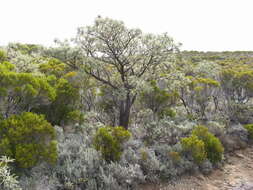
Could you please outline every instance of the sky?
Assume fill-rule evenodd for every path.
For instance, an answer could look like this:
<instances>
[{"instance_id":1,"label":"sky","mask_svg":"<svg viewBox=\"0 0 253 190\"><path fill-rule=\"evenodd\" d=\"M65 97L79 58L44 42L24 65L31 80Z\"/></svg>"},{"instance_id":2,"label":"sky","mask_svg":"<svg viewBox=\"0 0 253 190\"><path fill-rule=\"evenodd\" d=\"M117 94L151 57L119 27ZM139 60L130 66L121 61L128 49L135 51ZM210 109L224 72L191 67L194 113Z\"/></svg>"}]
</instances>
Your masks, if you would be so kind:
<instances>
[{"instance_id":1,"label":"sky","mask_svg":"<svg viewBox=\"0 0 253 190\"><path fill-rule=\"evenodd\" d=\"M183 50L216 51L253 50L253 0L123 0L25 0L1 0L0 4L1 8L0 13L0 45L6 45L10 42L33 43L51 46L56 38L61 40L73 38L76 34L77 28L83 26L92 25L95 18L99 15L123 21L130 28L140 28L143 32L159 34L166 32L178 42L183 44L181 48Z\"/></svg>"}]
</instances>

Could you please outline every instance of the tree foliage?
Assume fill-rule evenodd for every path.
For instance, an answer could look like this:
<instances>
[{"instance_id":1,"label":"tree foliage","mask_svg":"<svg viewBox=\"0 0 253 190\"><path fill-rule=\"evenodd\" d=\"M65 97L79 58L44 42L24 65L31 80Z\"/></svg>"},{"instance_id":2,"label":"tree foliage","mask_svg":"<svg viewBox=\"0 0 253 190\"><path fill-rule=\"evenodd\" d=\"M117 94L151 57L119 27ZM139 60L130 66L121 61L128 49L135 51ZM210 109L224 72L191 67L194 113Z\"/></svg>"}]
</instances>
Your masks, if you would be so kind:
<instances>
[{"instance_id":1,"label":"tree foliage","mask_svg":"<svg viewBox=\"0 0 253 190\"><path fill-rule=\"evenodd\" d=\"M38 76L31 73L19 73L14 71L15 66L7 62L0 63L0 100L1 106L0 110L2 115L6 118L11 115L16 113L20 113L23 111L31 111L31 109L39 105L45 104L49 103L55 99L56 95L55 89L51 86L49 82L50 78L45 76Z\"/></svg>"},{"instance_id":2,"label":"tree foliage","mask_svg":"<svg viewBox=\"0 0 253 190\"><path fill-rule=\"evenodd\" d=\"M76 40L77 43L83 51L85 57L83 71L100 82L106 85L118 94L118 98L117 107L119 111L119 125L124 126L126 129L128 127L131 107L135 101L137 93L136 92L137 85L139 81L145 79L145 74L147 73L154 72L159 65L165 63L177 47L171 38L166 34L160 35L144 34L138 29L128 29L123 22L106 18L100 18L100 17L95 20L95 25L82 28L79 28Z\"/></svg>"}]
</instances>

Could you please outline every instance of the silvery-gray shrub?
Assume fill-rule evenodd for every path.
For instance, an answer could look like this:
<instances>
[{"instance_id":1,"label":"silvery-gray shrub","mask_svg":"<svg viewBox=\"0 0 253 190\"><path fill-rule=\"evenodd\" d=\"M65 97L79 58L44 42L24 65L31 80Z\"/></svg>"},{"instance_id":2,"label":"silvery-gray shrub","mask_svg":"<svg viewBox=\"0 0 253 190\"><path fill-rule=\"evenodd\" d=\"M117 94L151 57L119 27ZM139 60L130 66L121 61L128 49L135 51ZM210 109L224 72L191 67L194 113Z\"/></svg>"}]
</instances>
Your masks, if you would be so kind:
<instances>
[{"instance_id":1,"label":"silvery-gray shrub","mask_svg":"<svg viewBox=\"0 0 253 190\"><path fill-rule=\"evenodd\" d=\"M3 157L0 157L0 188L6 190L22 190L19 184L19 181L17 180L17 176L11 173L11 171L8 165L10 163L14 161L14 160L9 158L5 156L1 156Z\"/></svg>"}]
</instances>

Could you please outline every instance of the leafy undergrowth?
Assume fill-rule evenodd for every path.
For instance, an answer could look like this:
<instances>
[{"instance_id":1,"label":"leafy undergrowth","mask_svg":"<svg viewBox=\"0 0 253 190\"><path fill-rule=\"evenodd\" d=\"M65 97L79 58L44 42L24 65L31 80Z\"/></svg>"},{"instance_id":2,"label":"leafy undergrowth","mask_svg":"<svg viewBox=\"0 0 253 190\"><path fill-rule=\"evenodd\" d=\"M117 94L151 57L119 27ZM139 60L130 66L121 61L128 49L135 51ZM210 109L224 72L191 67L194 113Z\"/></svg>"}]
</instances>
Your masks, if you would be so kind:
<instances>
[{"instance_id":1,"label":"leafy undergrowth","mask_svg":"<svg viewBox=\"0 0 253 190\"><path fill-rule=\"evenodd\" d=\"M213 171L210 175L204 176L201 174L189 176L184 176L176 181L172 181L166 184L153 185L149 184L144 185L139 188L141 190L193 190L191 189L198 190L240 190L253 189L253 183L252 179L253 173L253 147L242 150L235 151L233 154L226 154L226 161L225 165L220 168Z\"/></svg>"}]
</instances>

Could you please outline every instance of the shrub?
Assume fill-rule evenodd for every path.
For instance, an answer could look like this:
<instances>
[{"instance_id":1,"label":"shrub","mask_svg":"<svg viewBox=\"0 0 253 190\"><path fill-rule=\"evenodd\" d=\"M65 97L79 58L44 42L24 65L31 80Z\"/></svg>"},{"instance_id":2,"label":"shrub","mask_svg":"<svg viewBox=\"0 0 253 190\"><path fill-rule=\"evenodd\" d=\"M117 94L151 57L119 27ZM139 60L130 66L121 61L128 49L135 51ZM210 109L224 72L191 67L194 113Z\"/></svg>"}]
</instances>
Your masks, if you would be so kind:
<instances>
[{"instance_id":1,"label":"shrub","mask_svg":"<svg viewBox=\"0 0 253 190\"><path fill-rule=\"evenodd\" d=\"M82 123L84 120L84 114L82 113L78 110L76 110L69 112L67 115L67 120L72 122L75 123Z\"/></svg>"},{"instance_id":2,"label":"shrub","mask_svg":"<svg viewBox=\"0 0 253 190\"><path fill-rule=\"evenodd\" d=\"M25 112L20 115L14 115L0 122L0 155L6 155L15 159L17 166L23 168L29 168L35 166L39 162L46 161L52 164L56 162L57 156L57 144L55 140L55 132L53 127L44 118L44 116L35 114L30 112Z\"/></svg>"},{"instance_id":3,"label":"shrub","mask_svg":"<svg viewBox=\"0 0 253 190\"><path fill-rule=\"evenodd\" d=\"M206 159L208 160L206 160L202 163L199 165L199 168L201 172L202 173L206 175L211 173L210 172L213 170L213 166L211 162L209 161L211 160Z\"/></svg>"},{"instance_id":4,"label":"shrub","mask_svg":"<svg viewBox=\"0 0 253 190\"><path fill-rule=\"evenodd\" d=\"M7 56L5 51L1 50L0 51L0 63L6 61L7 61Z\"/></svg>"},{"instance_id":5,"label":"shrub","mask_svg":"<svg viewBox=\"0 0 253 190\"><path fill-rule=\"evenodd\" d=\"M175 118L176 114L176 112L172 109L168 107L167 107L162 110L161 111L160 113L159 111L159 117L162 118L166 117Z\"/></svg>"},{"instance_id":6,"label":"shrub","mask_svg":"<svg viewBox=\"0 0 253 190\"><path fill-rule=\"evenodd\" d=\"M0 105L1 103L0 112L3 117L8 117L13 114L19 114L24 111L29 111L35 109L40 106L44 106L50 104L56 97L56 92L52 85L49 83L50 77L29 73L21 73L14 70L15 65L7 62L3 62L5 63L0 63Z\"/></svg>"},{"instance_id":7,"label":"shrub","mask_svg":"<svg viewBox=\"0 0 253 190\"><path fill-rule=\"evenodd\" d=\"M181 157L179 153L174 151L170 151L168 154L168 155L172 160L174 163L178 163L181 159Z\"/></svg>"},{"instance_id":8,"label":"shrub","mask_svg":"<svg viewBox=\"0 0 253 190\"><path fill-rule=\"evenodd\" d=\"M105 167L105 161L101 158L101 154L93 148L89 147L92 143L93 134L95 133L96 125L91 126L87 124L82 126L84 130L73 133L64 133L63 128L56 126L55 129L57 133L58 145L58 157L57 164L53 168L53 175L57 178L61 185L57 188L50 188L53 189L66 189L72 185L74 189L104 189L99 187L102 185L100 175L100 169ZM44 172L44 176L52 177L52 174L48 175L47 170L41 170L40 168L37 170ZM51 182L50 185L54 185Z\"/></svg>"},{"instance_id":9,"label":"shrub","mask_svg":"<svg viewBox=\"0 0 253 190\"><path fill-rule=\"evenodd\" d=\"M253 140L253 124L248 124L243 126L245 127L243 128L247 129L247 130L249 134L249 138Z\"/></svg>"},{"instance_id":10,"label":"shrub","mask_svg":"<svg viewBox=\"0 0 253 190\"><path fill-rule=\"evenodd\" d=\"M207 154L207 158L213 163L215 163L221 161L224 150L224 149L219 139L212 134L207 130L209 129L203 126L198 126L192 131L192 135L196 136L201 140L203 141L205 146L205 150Z\"/></svg>"},{"instance_id":11,"label":"shrub","mask_svg":"<svg viewBox=\"0 0 253 190\"><path fill-rule=\"evenodd\" d=\"M119 189L124 190L133 189L137 189L139 183L141 183L145 182L145 177L141 169L140 165L136 164L131 164L123 165L119 163L117 163L113 162L109 164L103 172L101 172L101 180L104 184L104 185L103 189L108 190L117 190Z\"/></svg>"},{"instance_id":12,"label":"shrub","mask_svg":"<svg viewBox=\"0 0 253 190\"><path fill-rule=\"evenodd\" d=\"M11 190L21 190L20 185L19 187L19 182L17 181L17 177L11 173L10 169L8 165L11 162L13 162L13 160L8 158L9 157L3 156L0 159L0 189Z\"/></svg>"},{"instance_id":13,"label":"shrub","mask_svg":"<svg viewBox=\"0 0 253 190\"><path fill-rule=\"evenodd\" d=\"M122 127L104 127L99 129L98 130L94 139L94 146L96 150L101 151L103 158L107 161L118 161L120 158L123 150L122 144L130 138L131 134L130 132L126 130Z\"/></svg>"},{"instance_id":14,"label":"shrub","mask_svg":"<svg viewBox=\"0 0 253 190\"><path fill-rule=\"evenodd\" d=\"M147 161L148 157L148 153L143 149L140 150L141 160L143 161Z\"/></svg>"},{"instance_id":15,"label":"shrub","mask_svg":"<svg viewBox=\"0 0 253 190\"><path fill-rule=\"evenodd\" d=\"M79 88L74 86L73 84L66 79L63 78L57 79L55 77L51 76L51 83L52 83L56 93L56 97L55 98L52 102L51 104L44 105L36 107L33 111L40 114L44 114L47 120L53 125L66 125L70 123L68 122L81 122L82 116L80 112L77 110L78 106L77 104L79 100L80 96L79 92Z\"/></svg>"},{"instance_id":16,"label":"shrub","mask_svg":"<svg viewBox=\"0 0 253 190\"><path fill-rule=\"evenodd\" d=\"M181 141L182 147L184 152L189 153L191 154L195 162L199 164L203 162L206 158L207 156L205 148L205 145L203 141L199 139L196 135L191 135L190 137L182 138Z\"/></svg>"},{"instance_id":17,"label":"shrub","mask_svg":"<svg viewBox=\"0 0 253 190\"><path fill-rule=\"evenodd\" d=\"M185 134L189 134L192 129L195 125L195 123L185 122L181 124L176 124L176 122L171 120L170 118L165 118L157 121L153 121L143 126L142 131L142 133L138 136L142 136L143 140L143 141L147 142L147 145L152 145L157 144L166 143L170 145L176 144L181 137L187 135Z\"/></svg>"},{"instance_id":18,"label":"shrub","mask_svg":"<svg viewBox=\"0 0 253 190\"><path fill-rule=\"evenodd\" d=\"M143 172L143 173L146 177L146 179L148 182L152 182L154 183L159 181L159 177L160 169L161 164L154 150L155 149L144 147L139 150L139 159L140 157L139 163Z\"/></svg>"}]
</instances>

